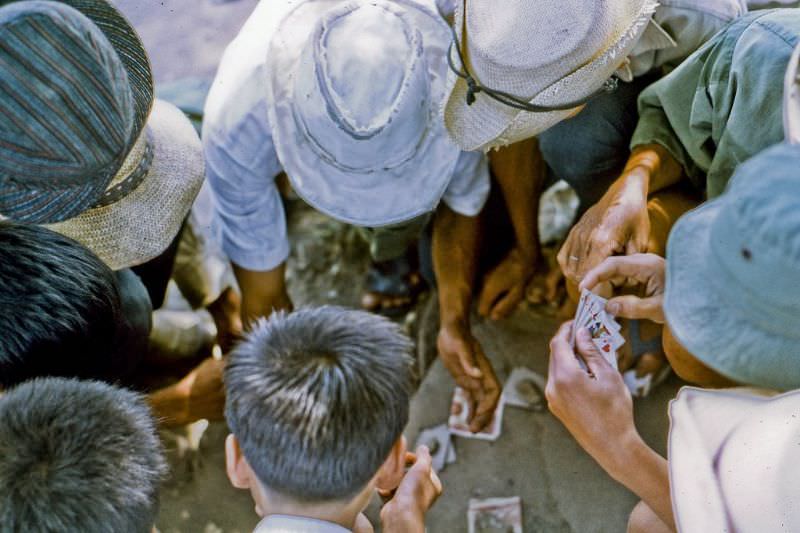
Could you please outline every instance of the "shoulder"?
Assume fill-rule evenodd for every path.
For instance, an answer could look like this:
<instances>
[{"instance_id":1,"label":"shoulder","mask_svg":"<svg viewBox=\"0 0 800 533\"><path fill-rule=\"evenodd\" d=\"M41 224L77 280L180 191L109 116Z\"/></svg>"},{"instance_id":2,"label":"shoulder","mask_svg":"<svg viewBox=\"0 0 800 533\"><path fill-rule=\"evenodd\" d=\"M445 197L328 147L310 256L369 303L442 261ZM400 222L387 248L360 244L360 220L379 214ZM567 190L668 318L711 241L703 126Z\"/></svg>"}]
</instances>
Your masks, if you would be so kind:
<instances>
[{"instance_id":1,"label":"shoulder","mask_svg":"<svg viewBox=\"0 0 800 533\"><path fill-rule=\"evenodd\" d=\"M754 62L744 66L753 67L757 65L763 67L767 64L774 64L779 63L780 69L785 69L789 56L793 50L800 42L800 9L777 9L773 10L754 12L742 18L727 28L724 36L732 50L732 61L737 62Z\"/></svg>"},{"instance_id":2,"label":"shoulder","mask_svg":"<svg viewBox=\"0 0 800 533\"><path fill-rule=\"evenodd\" d=\"M266 78L265 73L267 55L272 33L263 30L272 24L267 6L268 2L261 1L240 32L225 50L205 104L203 134L223 134L234 129L262 107L266 96Z\"/></svg>"},{"instance_id":3,"label":"shoulder","mask_svg":"<svg viewBox=\"0 0 800 533\"><path fill-rule=\"evenodd\" d=\"M747 13L747 8L745 0L661 0L656 11L656 18L667 18L674 15L706 17L717 20L722 23L727 23Z\"/></svg>"}]
</instances>

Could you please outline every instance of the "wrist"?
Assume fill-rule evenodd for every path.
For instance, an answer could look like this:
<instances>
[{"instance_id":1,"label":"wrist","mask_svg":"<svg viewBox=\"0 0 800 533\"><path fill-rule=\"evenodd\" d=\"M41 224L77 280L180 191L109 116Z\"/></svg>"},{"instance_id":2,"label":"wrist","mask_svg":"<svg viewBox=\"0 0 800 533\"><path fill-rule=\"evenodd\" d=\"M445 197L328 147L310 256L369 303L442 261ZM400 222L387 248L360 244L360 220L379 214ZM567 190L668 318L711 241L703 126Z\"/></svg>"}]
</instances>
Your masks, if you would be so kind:
<instances>
[{"instance_id":1,"label":"wrist","mask_svg":"<svg viewBox=\"0 0 800 533\"><path fill-rule=\"evenodd\" d=\"M630 485L632 479L638 475L641 460L649 454L655 453L643 440L635 428L632 427L622 433L618 439L614 439L614 445L605 458L599 462L607 473L618 482L626 486Z\"/></svg>"},{"instance_id":2,"label":"wrist","mask_svg":"<svg viewBox=\"0 0 800 533\"><path fill-rule=\"evenodd\" d=\"M380 513L382 529L383 533L424 533L425 529L424 520L424 514L420 512L411 510L410 508L398 505L393 499L382 508Z\"/></svg>"},{"instance_id":3,"label":"wrist","mask_svg":"<svg viewBox=\"0 0 800 533\"><path fill-rule=\"evenodd\" d=\"M471 303L471 291L462 289L439 293L440 329L446 329L469 328L469 318Z\"/></svg>"}]
</instances>

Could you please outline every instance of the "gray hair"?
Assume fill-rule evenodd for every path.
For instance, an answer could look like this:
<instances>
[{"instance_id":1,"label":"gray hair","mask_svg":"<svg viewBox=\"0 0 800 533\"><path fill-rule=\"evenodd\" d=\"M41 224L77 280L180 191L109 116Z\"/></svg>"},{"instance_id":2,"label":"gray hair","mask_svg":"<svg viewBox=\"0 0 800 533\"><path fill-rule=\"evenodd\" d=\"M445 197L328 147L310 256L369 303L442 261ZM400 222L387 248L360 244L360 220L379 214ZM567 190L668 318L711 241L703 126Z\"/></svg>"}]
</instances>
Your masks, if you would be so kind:
<instances>
[{"instance_id":1,"label":"gray hair","mask_svg":"<svg viewBox=\"0 0 800 533\"><path fill-rule=\"evenodd\" d=\"M167 467L149 410L136 393L98 382L47 378L29 381L7 392L0 401L0 532L30 531L35 532L73 531L90 532L151 532L158 510L158 491Z\"/></svg>"},{"instance_id":2,"label":"gray hair","mask_svg":"<svg viewBox=\"0 0 800 533\"><path fill-rule=\"evenodd\" d=\"M290 314L277 312L268 320L262 320L231 355L225 371L227 421L257 477L269 489L297 500L313 502L349 498L361 491L382 465L407 423L413 379L410 342L397 325L386 319L369 313L330 306L298 310Z\"/></svg>"}]
</instances>

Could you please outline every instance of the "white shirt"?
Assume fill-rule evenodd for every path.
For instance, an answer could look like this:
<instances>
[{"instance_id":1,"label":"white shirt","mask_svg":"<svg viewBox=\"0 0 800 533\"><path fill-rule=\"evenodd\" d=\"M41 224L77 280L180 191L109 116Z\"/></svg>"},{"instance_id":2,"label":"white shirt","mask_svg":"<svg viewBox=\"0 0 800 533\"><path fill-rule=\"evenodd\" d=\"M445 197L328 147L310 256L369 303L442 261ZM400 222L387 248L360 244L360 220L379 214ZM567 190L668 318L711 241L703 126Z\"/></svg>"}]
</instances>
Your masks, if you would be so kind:
<instances>
[{"instance_id":1,"label":"white shirt","mask_svg":"<svg viewBox=\"0 0 800 533\"><path fill-rule=\"evenodd\" d=\"M209 183L215 196L215 223L220 236L223 250L234 263L249 270L262 271L271 270L285 261L289 253L289 246L284 209L274 178L284 170L273 146L272 132L267 113L265 67L272 32L264 29L272 27L270 0L262 0L232 43L226 49L206 103L202 135ZM484 154L473 152L461 152L452 177L442 199L454 211L465 216L475 216L480 212L488 196L490 185L488 163Z\"/></svg>"},{"instance_id":2,"label":"white shirt","mask_svg":"<svg viewBox=\"0 0 800 533\"><path fill-rule=\"evenodd\" d=\"M334 523L310 518L284 515L269 515L261 520L253 532L256 533L351 533L350 530Z\"/></svg>"}]
</instances>

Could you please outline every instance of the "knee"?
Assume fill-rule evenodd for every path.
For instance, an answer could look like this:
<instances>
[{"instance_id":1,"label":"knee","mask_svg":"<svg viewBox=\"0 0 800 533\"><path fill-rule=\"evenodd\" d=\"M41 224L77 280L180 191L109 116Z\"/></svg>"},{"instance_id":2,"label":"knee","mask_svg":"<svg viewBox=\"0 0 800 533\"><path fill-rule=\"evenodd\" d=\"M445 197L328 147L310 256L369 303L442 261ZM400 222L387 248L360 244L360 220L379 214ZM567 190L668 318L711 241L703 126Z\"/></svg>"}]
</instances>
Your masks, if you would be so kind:
<instances>
[{"instance_id":1,"label":"knee","mask_svg":"<svg viewBox=\"0 0 800 533\"><path fill-rule=\"evenodd\" d=\"M672 368L681 379L697 386L708 388L716 388L733 386L737 384L707 366L690 353L675 339L668 325L664 325L662 336L662 341L664 352Z\"/></svg>"},{"instance_id":2,"label":"knee","mask_svg":"<svg viewBox=\"0 0 800 533\"><path fill-rule=\"evenodd\" d=\"M644 501L640 501L633 509L629 517L627 528L627 533L671 533L673 530L664 523L650 508Z\"/></svg>"},{"instance_id":3,"label":"knee","mask_svg":"<svg viewBox=\"0 0 800 533\"><path fill-rule=\"evenodd\" d=\"M647 533L649 524L648 525L649 519L648 513L652 513L647 505L641 500L633 509L629 517L627 527L627 533Z\"/></svg>"}]
</instances>

